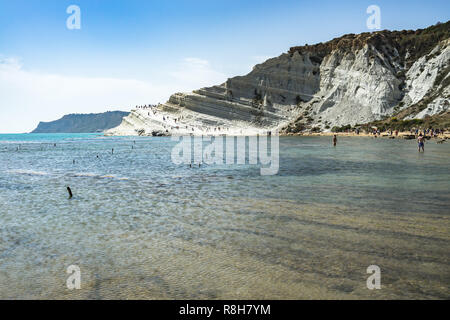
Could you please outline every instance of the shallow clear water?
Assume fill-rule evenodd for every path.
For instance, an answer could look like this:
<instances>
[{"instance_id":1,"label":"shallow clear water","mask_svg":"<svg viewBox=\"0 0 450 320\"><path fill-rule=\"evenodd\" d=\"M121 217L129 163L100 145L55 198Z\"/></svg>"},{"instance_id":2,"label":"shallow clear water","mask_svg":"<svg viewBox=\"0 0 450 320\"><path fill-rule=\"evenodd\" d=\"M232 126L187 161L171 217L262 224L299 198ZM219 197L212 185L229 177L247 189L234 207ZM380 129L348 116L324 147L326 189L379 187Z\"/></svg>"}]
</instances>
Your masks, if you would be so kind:
<instances>
[{"instance_id":1,"label":"shallow clear water","mask_svg":"<svg viewBox=\"0 0 450 320\"><path fill-rule=\"evenodd\" d=\"M170 299L222 299L409 298L450 298L450 228L450 144L426 143L426 154L418 154L415 141L362 138L339 138L338 148L332 148L328 137L280 137L280 171L276 176L261 176L258 165L206 165L190 167L171 163L171 150L176 143L167 138L104 137L97 134L0 135L0 298L101 299L117 298ZM374 264L381 268L381 290L367 290L367 267ZM71 290L66 288L67 268L77 264L81 270L81 290ZM72 187L74 197L68 200L66 186Z\"/></svg>"}]
</instances>

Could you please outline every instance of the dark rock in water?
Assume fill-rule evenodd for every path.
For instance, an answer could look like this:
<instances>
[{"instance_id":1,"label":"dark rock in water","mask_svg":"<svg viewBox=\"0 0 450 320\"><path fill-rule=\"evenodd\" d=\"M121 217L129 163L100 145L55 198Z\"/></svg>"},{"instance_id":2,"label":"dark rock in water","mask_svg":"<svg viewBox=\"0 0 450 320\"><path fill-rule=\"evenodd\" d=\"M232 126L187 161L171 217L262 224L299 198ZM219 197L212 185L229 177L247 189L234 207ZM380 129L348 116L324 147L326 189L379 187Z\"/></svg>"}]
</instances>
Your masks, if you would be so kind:
<instances>
[{"instance_id":1,"label":"dark rock in water","mask_svg":"<svg viewBox=\"0 0 450 320\"><path fill-rule=\"evenodd\" d=\"M406 135L404 136L403 137L403 138L408 140L412 140L416 138L415 135Z\"/></svg>"},{"instance_id":2,"label":"dark rock in water","mask_svg":"<svg viewBox=\"0 0 450 320\"><path fill-rule=\"evenodd\" d=\"M73 195L70 187L67 187L67 190L69 195L69 199L73 197Z\"/></svg>"},{"instance_id":3,"label":"dark rock in water","mask_svg":"<svg viewBox=\"0 0 450 320\"><path fill-rule=\"evenodd\" d=\"M155 131L152 131L152 136L156 136L159 137L164 136L168 136L170 135L166 132L157 130L153 130Z\"/></svg>"},{"instance_id":4,"label":"dark rock in water","mask_svg":"<svg viewBox=\"0 0 450 320\"><path fill-rule=\"evenodd\" d=\"M128 116L130 112L114 111L95 114L71 114L63 116L61 119L50 122L40 122L37 128L31 133L92 133L101 132L116 127L122 122L122 118Z\"/></svg>"}]
</instances>

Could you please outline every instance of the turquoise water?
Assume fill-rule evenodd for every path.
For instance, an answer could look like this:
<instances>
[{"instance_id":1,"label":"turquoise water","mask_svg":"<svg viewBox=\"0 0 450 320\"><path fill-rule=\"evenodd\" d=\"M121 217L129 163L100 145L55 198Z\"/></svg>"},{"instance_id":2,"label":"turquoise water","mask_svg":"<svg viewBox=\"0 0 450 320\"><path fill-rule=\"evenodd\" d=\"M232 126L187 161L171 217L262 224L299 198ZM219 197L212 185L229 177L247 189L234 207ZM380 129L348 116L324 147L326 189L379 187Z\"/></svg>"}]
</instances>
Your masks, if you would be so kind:
<instances>
[{"instance_id":1,"label":"turquoise water","mask_svg":"<svg viewBox=\"0 0 450 320\"><path fill-rule=\"evenodd\" d=\"M176 142L164 137L105 137L99 134L23 134L19 135L0 135L0 298L99 299L120 298L165 299L230 299L403 298L449 298L450 272L449 266L450 144L426 143L426 153L418 154L415 141L379 139L359 137L339 138L338 148L332 148L329 137L280 137L280 172L274 176L261 176L259 165L205 165L192 167L171 163L171 151ZM380 266L382 273L382 289L371 291L366 288L367 267L373 264ZM71 265L79 265L82 275L81 290L68 290L66 268ZM72 187L74 198L68 199L66 186Z\"/></svg>"}]
</instances>

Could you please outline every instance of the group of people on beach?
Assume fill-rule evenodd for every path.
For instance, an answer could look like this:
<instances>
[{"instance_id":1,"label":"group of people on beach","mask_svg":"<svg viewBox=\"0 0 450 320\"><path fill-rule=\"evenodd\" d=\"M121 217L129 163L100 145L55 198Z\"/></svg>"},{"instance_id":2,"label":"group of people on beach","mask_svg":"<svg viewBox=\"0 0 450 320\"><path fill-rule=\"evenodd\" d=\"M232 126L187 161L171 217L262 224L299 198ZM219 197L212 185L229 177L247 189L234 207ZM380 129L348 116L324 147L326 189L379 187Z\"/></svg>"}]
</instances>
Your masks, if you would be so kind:
<instances>
[{"instance_id":1,"label":"group of people on beach","mask_svg":"<svg viewBox=\"0 0 450 320\"><path fill-rule=\"evenodd\" d=\"M424 152L424 148L425 140L427 136L436 137L441 134L445 134L445 130L441 128L433 128L432 127L428 128L420 129L416 128L410 129L410 133L417 136L418 148L419 152ZM386 130L385 129L381 130L375 126L371 128L367 128L366 132L370 135L374 135L374 137L379 137L382 132L387 132L389 136L396 137L400 134L398 129L394 130L390 128ZM149 104L150 105L146 105L136 106L136 109L152 109L153 115L156 115L156 110L153 109L158 106ZM211 128L209 127L203 128L196 128L207 132L212 131L214 128L214 132L220 132L222 128L218 127ZM172 119L175 124L180 124L180 120L183 120L183 115L178 118L174 118ZM337 146L337 136L336 133L333 137L333 146ZM163 115L162 119L165 123L170 119L168 115ZM194 133L195 129L195 126L190 126L186 125L186 130L189 130L189 127ZM355 128L354 131L358 136L360 132L360 128ZM171 128L181 129L179 125ZM223 128L224 131L228 131L230 128ZM168 126L163 125L164 129ZM346 131L349 133L350 129ZM150 112L148 114L150 117Z\"/></svg>"},{"instance_id":2,"label":"group of people on beach","mask_svg":"<svg viewBox=\"0 0 450 320\"><path fill-rule=\"evenodd\" d=\"M435 128L429 127L431 128L413 128L408 130L410 134L415 134L417 137L421 133L425 136L438 137L439 135L443 135L446 131L446 129L440 128ZM381 128L373 127L362 130L367 134L375 136L379 136L383 133L387 133L390 136L398 136L401 132L397 129L388 128L390 129ZM359 135L362 129L359 128L352 129L348 129L343 132L349 133L353 132Z\"/></svg>"},{"instance_id":3,"label":"group of people on beach","mask_svg":"<svg viewBox=\"0 0 450 320\"><path fill-rule=\"evenodd\" d=\"M424 131L424 133L417 131L415 132L418 133L417 139L418 145L418 151L420 152L424 152L424 146L426 138L426 134L427 132L429 133L432 131ZM334 148L335 147L337 146L337 136L335 133L332 140ZM398 130L396 130L394 135L398 135ZM376 134L378 133L373 133ZM436 135L435 136L436 138Z\"/></svg>"},{"instance_id":4,"label":"group of people on beach","mask_svg":"<svg viewBox=\"0 0 450 320\"><path fill-rule=\"evenodd\" d=\"M415 132L415 135L417 135L421 133L424 135L429 135L433 137L436 137L441 134L444 134L445 130L441 128L433 128L431 127L427 129L423 129L422 132L418 129L412 130L410 130L411 133Z\"/></svg>"}]
</instances>

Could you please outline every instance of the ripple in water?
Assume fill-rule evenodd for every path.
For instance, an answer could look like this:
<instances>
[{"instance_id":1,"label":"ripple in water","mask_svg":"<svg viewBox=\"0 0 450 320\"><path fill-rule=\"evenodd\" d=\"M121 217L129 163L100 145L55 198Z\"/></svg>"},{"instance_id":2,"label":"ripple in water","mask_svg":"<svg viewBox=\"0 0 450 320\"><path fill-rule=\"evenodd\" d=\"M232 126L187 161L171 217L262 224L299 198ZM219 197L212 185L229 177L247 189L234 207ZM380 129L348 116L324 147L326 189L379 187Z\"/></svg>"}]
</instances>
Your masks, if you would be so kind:
<instances>
[{"instance_id":1,"label":"ripple in water","mask_svg":"<svg viewBox=\"0 0 450 320\"><path fill-rule=\"evenodd\" d=\"M280 170L277 176L260 176L258 166L216 166L203 164L201 168L172 164L170 156L174 142L167 138L127 138L92 135L0 135L0 163L0 299L308 299L323 298L380 299L449 298L450 273L449 258L450 146L428 143L426 154L417 154L415 142L360 138L340 138L338 148L330 147L329 137L280 138ZM366 268L374 263L382 269L382 290L369 291L366 287ZM69 291L65 286L67 277L66 270L69 265L78 265L82 273L82 290ZM72 187L74 198L68 199L66 186Z\"/></svg>"}]
</instances>

